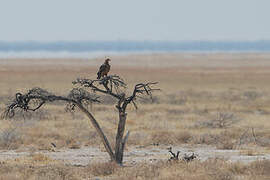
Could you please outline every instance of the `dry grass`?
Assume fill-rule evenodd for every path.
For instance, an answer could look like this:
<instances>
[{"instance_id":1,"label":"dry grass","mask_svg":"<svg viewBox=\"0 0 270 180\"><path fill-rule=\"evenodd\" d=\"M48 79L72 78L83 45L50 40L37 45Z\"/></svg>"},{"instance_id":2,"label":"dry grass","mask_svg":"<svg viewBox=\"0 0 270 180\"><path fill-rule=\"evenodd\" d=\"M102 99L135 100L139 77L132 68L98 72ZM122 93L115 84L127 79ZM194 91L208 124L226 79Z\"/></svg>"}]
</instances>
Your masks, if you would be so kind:
<instances>
[{"instance_id":1,"label":"dry grass","mask_svg":"<svg viewBox=\"0 0 270 180\"><path fill-rule=\"evenodd\" d=\"M119 168L120 170L120 166L113 162L107 162L103 163L98 163L92 164L87 167L86 168L87 173L91 174L95 176L106 176L114 174Z\"/></svg>"},{"instance_id":2,"label":"dry grass","mask_svg":"<svg viewBox=\"0 0 270 180\"><path fill-rule=\"evenodd\" d=\"M270 175L270 161L265 160L261 161L256 161L249 164L237 163L230 163L220 159L212 159L202 162L195 160L189 163L178 161L169 162L165 161L160 161L154 164L143 163L137 164L131 167L121 167L113 163L98 163L83 167L66 166L59 162L51 162L46 159L44 160L43 156L38 155L38 161L36 157L28 159L23 159L21 163L16 163L12 161L1 162L0 167L0 179L10 180L13 179L54 179L58 180L66 179L70 180L85 179L98 179L96 178L105 179L131 179L129 180L138 179L142 180L155 179L166 179L177 180L175 179L192 180L198 179L207 180L214 180L218 179L225 180L246 179L251 180L255 179L262 180L266 180Z\"/></svg>"},{"instance_id":3,"label":"dry grass","mask_svg":"<svg viewBox=\"0 0 270 180\"><path fill-rule=\"evenodd\" d=\"M136 82L159 81L162 91L156 94L153 103L141 100L137 112L131 106L128 110L127 129L132 131L127 146L140 145L147 145L155 143L169 145L192 144L207 144L215 146L220 149L251 149L255 147L269 150L270 142L270 125L269 121L270 113L270 83L270 71L269 54L214 54L210 55L188 54L173 54L169 55L153 55L121 57L113 57L111 73L120 75L126 80L130 89ZM36 150L50 150L53 142L59 148L79 148L87 145L96 146L101 146L101 142L87 119L78 112L74 114L66 113L63 104L59 103L46 106L43 110L30 115L22 112L12 121L0 120L0 149L22 149L30 147ZM157 163L156 165L141 164L131 168L124 168L115 172L115 167L108 164L102 165L98 164L94 167L103 167L106 171L100 172L93 167L87 167L89 172L84 169L77 168L73 169L64 165L43 167L34 167L35 170L18 164L13 168L6 164L2 166L7 172L2 171L1 177L5 179L14 179L18 176L27 179L35 179L36 175L58 179L63 179L63 174L74 174L69 177L89 177L88 173L104 175L109 171L110 176L122 179L134 179L134 174L139 179L148 179L159 176L164 179L174 179L178 177L182 179L212 179L219 177L226 179L234 179L241 176L245 179L262 179L269 174L257 167L262 166L269 169L269 162L260 162L248 165L239 164L229 165L218 160L213 160L205 162L193 162L189 164L178 163L166 165ZM33 87L41 87L61 95L67 94L72 87L71 82L78 77L84 77L95 78L97 66L101 63L98 59L90 60L75 60L0 60L0 110L2 111L6 102L18 91L24 91ZM110 98L103 97L104 104L94 105L91 110L108 136L110 141L113 142L118 118L113 102ZM243 133L249 128L253 128L256 135L256 143L251 132ZM223 117L218 117L220 113L227 114ZM251 151L246 154L255 154ZM23 171L26 175L19 173Z\"/></svg>"}]
</instances>

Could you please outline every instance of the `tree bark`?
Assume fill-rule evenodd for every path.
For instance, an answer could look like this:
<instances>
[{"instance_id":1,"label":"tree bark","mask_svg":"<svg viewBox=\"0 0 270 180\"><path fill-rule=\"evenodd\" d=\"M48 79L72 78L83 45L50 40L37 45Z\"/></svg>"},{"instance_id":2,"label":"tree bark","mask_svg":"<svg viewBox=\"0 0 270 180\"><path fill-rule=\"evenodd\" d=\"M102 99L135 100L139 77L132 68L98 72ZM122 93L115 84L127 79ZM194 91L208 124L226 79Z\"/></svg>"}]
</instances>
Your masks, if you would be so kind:
<instances>
[{"instance_id":1,"label":"tree bark","mask_svg":"<svg viewBox=\"0 0 270 180\"><path fill-rule=\"evenodd\" d=\"M119 118L118 129L116 137L115 154L116 161L118 164L122 164L123 158L123 154L124 148L123 150L125 142L123 142L123 136L125 129L126 118L127 114L126 113L121 111L121 108L119 111Z\"/></svg>"},{"instance_id":2,"label":"tree bark","mask_svg":"<svg viewBox=\"0 0 270 180\"><path fill-rule=\"evenodd\" d=\"M128 130L124 138L122 139L119 152L119 162L121 162L122 164L123 158L125 145L127 141L129 135L129 131Z\"/></svg>"}]
</instances>

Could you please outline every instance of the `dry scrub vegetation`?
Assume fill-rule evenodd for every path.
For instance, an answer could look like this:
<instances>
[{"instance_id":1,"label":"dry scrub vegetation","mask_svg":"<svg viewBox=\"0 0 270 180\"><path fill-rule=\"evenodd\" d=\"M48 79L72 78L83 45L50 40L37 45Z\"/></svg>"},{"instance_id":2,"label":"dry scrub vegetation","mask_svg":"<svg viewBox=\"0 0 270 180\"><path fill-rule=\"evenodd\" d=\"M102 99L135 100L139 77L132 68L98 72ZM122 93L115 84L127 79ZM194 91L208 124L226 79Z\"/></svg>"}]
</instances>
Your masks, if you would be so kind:
<instances>
[{"instance_id":1,"label":"dry scrub vegetation","mask_svg":"<svg viewBox=\"0 0 270 180\"><path fill-rule=\"evenodd\" d=\"M130 106L126 127L131 133L127 143L127 148L135 146L163 145L174 146L184 144L194 145L203 144L214 146L220 149L240 149L244 154L251 155L259 151L270 153L270 83L270 63L268 54L214 54L210 55L190 54L182 54L160 55L149 55L121 57L112 57L112 74L118 74L126 80L131 87L138 82L159 81L162 91L156 94L151 103L140 98L140 108L136 110ZM176 162L172 163L160 162L152 164L144 163L139 163L131 167L122 168L108 163L91 164L87 167L74 167L42 157L40 161L31 156L24 160L11 160L1 162L0 174L2 179L66 179L86 179L96 176L117 179L226 179L267 179L270 175L270 162L266 160L254 162L250 164L231 163L218 159L210 159L204 162L194 161L190 163ZM41 150L52 150L52 143L56 145L56 149L65 148L80 148L86 146L103 147L94 129L90 129L86 117L79 113L67 113L61 103L50 105L38 111L30 114L23 111L12 120L0 120L0 149L9 150L37 152ZM61 95L67 94L72 87L71 82L78 77L95 78L97 67L104 61L99 59L87 60L73 59L60 60L29 60L20 59L16 60L0 60L0 112L15 93L25 91L33 87L40 87ZM113 106L114 100L105 96L100 99L104 102L89 107L105 132L110 142L114 141L117 125L117 109ZM29 166L25 166L24 161L30 162Z\"/></svg>"},{"instance_id":2,"label":"dry scrub vegetation","mask_svg":"<svg viewBox=\"0 0 270 180\"><path fill-rule=\"evenodd\" d=\"M153 179L161 180L165 179L196 180L198 179L203 180L234 180L238 179L253 180L265 180L269 179L270 173L270 161L268 160L256 161L249 164L237 163L230 163L220 159L209 159L203 162L197 161L196 160L189 163L181 161L175 161L171 162L165 161L159 161L154 164L144 163L140 163L130 167L121 167L113 163L105 162L107 163L97 163L89 165L90 166L80 167L66 166L60 162L56 162L40 155L35 156L22 159L16 159L13 161L8 161L0 164L0 169L1 179L5 180L18 179L28 180L35 179L45 180L50 179L59 180L68 179L72 180L87 179L113 179L117 180L136 179L146 180Z\"/></svg>"}]
</instances>

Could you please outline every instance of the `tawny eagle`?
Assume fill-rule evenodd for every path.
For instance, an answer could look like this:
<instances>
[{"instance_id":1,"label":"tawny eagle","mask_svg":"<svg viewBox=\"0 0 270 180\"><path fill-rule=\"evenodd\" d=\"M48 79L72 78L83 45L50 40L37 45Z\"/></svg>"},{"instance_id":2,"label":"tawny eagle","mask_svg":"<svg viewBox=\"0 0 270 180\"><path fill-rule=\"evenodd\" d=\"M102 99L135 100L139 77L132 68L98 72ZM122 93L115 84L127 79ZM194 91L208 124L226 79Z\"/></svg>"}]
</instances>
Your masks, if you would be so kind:
<instances>
[{"instance_id":1,"label":"tawny eagle","mask_svg":"<svg viewBox=\"0 0 270 180\"><path fill-rule=\"evenodd\" d=\"M107 76L107 75L110 70L110 66L109 61L112 61L108 58L106 58L104 64L101 65L97 74L98 75L97 79L99 79L105 76Z\"/></svg>"}]
</instances>

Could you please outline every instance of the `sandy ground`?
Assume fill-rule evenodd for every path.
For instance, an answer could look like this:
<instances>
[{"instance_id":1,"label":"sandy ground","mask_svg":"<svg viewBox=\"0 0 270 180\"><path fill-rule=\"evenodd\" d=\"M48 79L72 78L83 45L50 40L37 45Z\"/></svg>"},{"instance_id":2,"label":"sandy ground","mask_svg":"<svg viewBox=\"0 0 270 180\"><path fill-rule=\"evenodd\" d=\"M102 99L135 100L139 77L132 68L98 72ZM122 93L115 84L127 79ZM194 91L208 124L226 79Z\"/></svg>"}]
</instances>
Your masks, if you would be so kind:
<instances>
[{"instance_id":1,"label":"sandy ground","mask_svg":"<svg viewBox=\"0 0 270 180\"><path fill-rule=\"evenodd\" d=\"M202 145L193 146L187 145L182 145L180 146L174 146L172 152L180 151L179 157L184 157L186 153L186 155L190 155L193 153L197 156L199 160L204 161L210 158L218 158L226 160L230 162L242 162L247 163L258 160L270 160L270 154L258 154L252 155L244 154L239 150L220 150L210 146ZM34 153L41 153L46 156L54 160L58 160L63 162L67 165L80 166L85 166L97 162L107 162L109 158L108 154L106 152L102 152L99 148L95 147L84 147L79 149L62 149L51 151L39 151ZM127 166L134 165L143 162L149 163L153 163L159 160L167 160L171 157L168 151L168 146L156 146L152 145L147 147L143 147L137 146L127 148L129 149L125 152L124 161L124 165ZM33 155L33 153L28 151L21 152L12 150L8 151L0 151L0 161L5 161L5 160L22 158L27 157Z\"/></svg>"}]
</instances>

